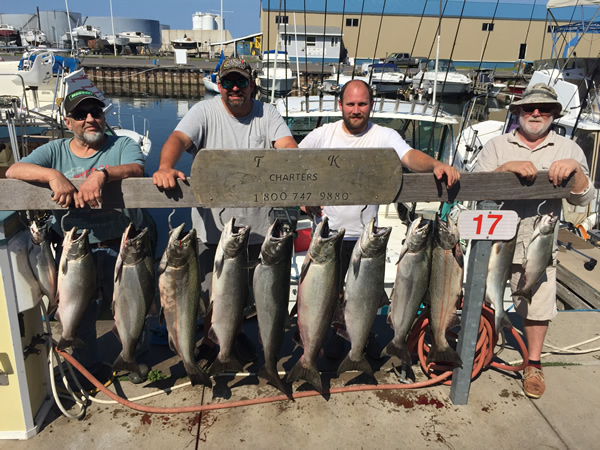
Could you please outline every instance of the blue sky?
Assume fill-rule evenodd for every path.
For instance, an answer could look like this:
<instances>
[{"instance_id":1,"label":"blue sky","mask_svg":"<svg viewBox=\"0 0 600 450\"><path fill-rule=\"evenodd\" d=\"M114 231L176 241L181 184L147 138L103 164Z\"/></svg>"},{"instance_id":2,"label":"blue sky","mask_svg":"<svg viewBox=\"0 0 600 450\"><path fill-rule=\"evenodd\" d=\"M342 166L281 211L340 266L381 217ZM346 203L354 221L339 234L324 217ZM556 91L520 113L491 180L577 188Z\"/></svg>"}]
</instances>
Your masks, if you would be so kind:
<instances>
[{"instance_id":1,"label":"blue sky","mask_svg":"<svg viewBox=\"0 0 600 450\"><path fill-rule=\"evenodd\" d=\"M114 17L130 17L157 20L164 24L170 25L172 29L192 29L192 14L197 11L220 14L221 2L218 0L207 1L177 0L173 1L163 0L112 0L113 13ZM233 37L239 37L260 31L260 0L223 0L223 15L225 19L225 28L229 30ZM36 13L36 6L43 10L66 10L65 0L1 0L0 5L0 13L9 14ZM68 0L69 11L81 13L83 17L88 16L110 16L110 0Z\"/></svg>"}]
</instances>

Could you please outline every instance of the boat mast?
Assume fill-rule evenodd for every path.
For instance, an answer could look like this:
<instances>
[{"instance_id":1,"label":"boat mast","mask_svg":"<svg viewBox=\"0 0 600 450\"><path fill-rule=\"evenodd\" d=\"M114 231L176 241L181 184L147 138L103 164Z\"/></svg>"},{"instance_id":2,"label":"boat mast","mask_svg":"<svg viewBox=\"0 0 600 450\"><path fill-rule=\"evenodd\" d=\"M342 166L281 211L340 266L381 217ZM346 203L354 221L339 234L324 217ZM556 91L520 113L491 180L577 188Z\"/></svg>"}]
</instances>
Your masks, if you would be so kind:
<instances>
[{"instance_id":1,"label":"boat mast","mask_svg":"<svg viewBox=\"0 0 600 450\"><path fill-rule=\"evenodd\" d=\"M433 89L432 104L435 105L436 103L436 98L437 84L439 64L439 53L440 43L441 31L442 9L442 0L440 0L440 5L439 22L438 27L436 55L435 64L435 71L434 76Z\"/></svg>"},{"instance_id":2,"label":"boat mast","mask_svg":"<svg viewBox=\"0 0 600 450\"><path fill-rule=\"evenodd\" d=\"M71 50L76 49L76 45L74 39L73 39L71 23L71 19L68 6L68 0L65 0L66 10L67 14L67 18L69 29L69 35L71 42L71 47L73 49Z\"/></svg>"},{"instance_id":3,"label":"boat mast","mask_svg":"<svg viewBox=\"0 0 600 450\"><path fill-rule=\"evenodd\" d=\"M110 6L111 22L113 38L113 42L114 56L117 56L116 41L116 36L114 26L113 13L112 4L112 0L110 0Z\"/></svg>"}]
</instances>

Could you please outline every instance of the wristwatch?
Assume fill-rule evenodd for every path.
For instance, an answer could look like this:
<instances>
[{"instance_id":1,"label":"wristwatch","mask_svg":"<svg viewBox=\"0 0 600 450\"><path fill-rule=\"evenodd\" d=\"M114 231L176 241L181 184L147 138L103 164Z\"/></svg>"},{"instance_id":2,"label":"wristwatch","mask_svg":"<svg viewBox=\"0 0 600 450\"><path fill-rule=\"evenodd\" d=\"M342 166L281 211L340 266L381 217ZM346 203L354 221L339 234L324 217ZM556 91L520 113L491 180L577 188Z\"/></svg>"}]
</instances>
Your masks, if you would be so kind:
<instances>
[{"instance_id":1,"label":"wristwatch","mask_svg":"<svg viewBox=\"0 0 600 450\"><path fill-rule=\"evenodd\" d=\"M98 171L103 173L104 175L104 183L108 183L110 181L110 177L108 172L106 168L104 167L100 169L98 169Z\"/></svg>"}]
</instances>

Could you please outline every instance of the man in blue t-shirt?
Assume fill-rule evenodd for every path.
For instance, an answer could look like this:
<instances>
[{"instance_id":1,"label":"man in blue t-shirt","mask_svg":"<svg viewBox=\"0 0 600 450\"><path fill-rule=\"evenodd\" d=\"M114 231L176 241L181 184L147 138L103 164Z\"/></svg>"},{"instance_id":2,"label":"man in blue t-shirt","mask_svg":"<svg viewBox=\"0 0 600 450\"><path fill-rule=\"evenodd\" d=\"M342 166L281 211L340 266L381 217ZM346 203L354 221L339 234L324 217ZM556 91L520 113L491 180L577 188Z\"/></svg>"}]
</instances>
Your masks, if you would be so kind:
<instances>
[{"instance_id":1,"label":"man in blue t-shirt","mask_svg":"<svg viewBox=\"0 0 600 450\"><path fill-rule=\"evenodd\" d=\"M68 211L54 210L55 222L52 228L62 239L61 218L66 215L63 225L66 231L75 226L79 229L88 229L90 244L97 272L98 302L91 302L75 334L87 345L87 349L74 349L73 355L92 373L98 372L102 366L97 350L95 322L99 303L107 306L112 302L114 270L122 233L132 220L138 227L143 225L142 210L112 210L100 208L102 201L102 188L109 182L131 177L144 177L144 157L138 145L130 138L107 135L105 131L106 123L104 111L105 104L88 90L78 90L68 95L63 103L66 127L74 134L72 138L54 140L43 145L10 167L6 173L7 177L26 181L45 183L50 186L54 200L60 208L72 208ZM84 178L83 182L78 189L70 182L71 178Z\"/></svg>"}]
</instances>

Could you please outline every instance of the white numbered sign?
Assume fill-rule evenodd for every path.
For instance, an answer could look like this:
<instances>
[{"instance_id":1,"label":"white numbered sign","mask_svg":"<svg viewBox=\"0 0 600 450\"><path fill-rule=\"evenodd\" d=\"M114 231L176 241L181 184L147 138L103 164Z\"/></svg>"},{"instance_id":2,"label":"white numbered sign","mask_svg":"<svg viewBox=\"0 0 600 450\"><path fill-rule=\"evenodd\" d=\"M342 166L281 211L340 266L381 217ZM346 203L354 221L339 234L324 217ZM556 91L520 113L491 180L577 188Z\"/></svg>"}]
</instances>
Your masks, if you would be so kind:
<instances>
[{"instance_id":1,"label":"white numbered sign","mask_svg":"<svg viewBox=\"0 0 600 450\"><path fill-rule=\"evenodd\" d=\"M519 220L516 211L496 210L466 210L461 212L459 217L458 224L461 239L484 240L510 240L515 236Z\"/></svg>"}]
</instances>

